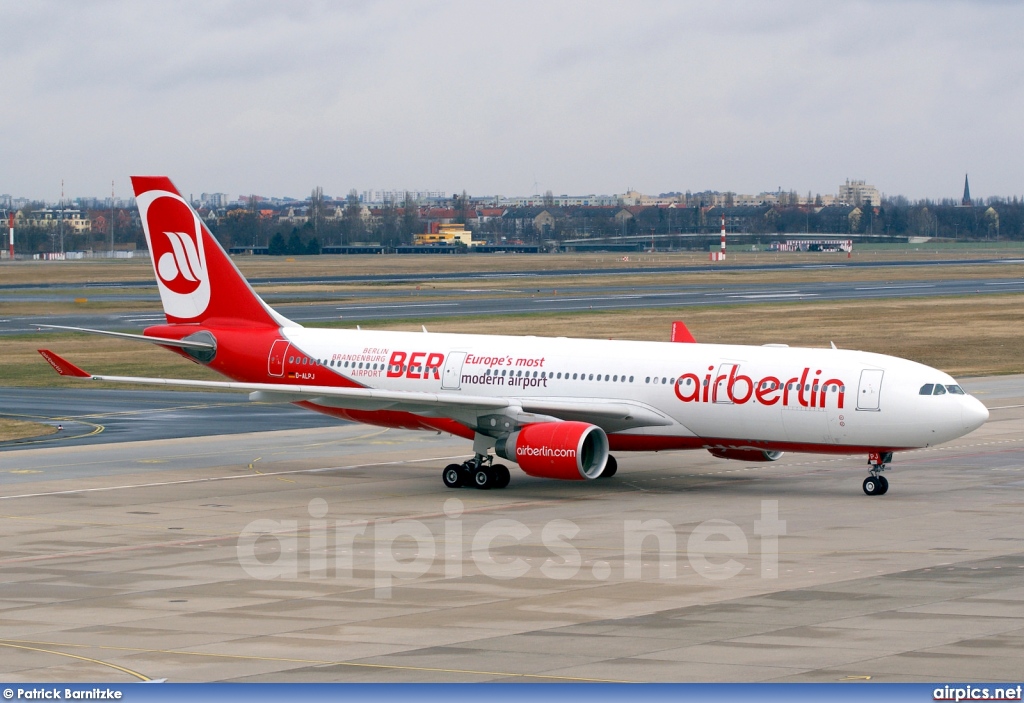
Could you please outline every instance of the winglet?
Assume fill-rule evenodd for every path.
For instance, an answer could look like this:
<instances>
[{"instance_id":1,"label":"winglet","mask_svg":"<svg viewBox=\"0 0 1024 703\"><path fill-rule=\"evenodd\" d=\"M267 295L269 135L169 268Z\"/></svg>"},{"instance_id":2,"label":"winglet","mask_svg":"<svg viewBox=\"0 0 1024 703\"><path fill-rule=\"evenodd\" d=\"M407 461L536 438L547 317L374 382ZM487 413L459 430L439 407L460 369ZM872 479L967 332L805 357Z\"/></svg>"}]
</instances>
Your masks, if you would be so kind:
<instances>
[{"instance_id":1,"label":"winglet","mask_svg":"<svg viewBox=\"0 0 1024 703\"><path fill-rule=\"evenodd\" d=\"M682 321L674 321L672 325L670 342L690 343L696 343L696 341L686 326Z\"/></svg>"},{"instance_id":2,"label":"winglet","mask_svg":"<svg viewBox=\"0 0 1024 703\"><path fill-rule=\"evenodd\" d=\"M81 378L91 378L91 375L75 365L49 350L38 350L42 356L57 372L60 376L69 376Z\"/></svg>"}]
</instances>

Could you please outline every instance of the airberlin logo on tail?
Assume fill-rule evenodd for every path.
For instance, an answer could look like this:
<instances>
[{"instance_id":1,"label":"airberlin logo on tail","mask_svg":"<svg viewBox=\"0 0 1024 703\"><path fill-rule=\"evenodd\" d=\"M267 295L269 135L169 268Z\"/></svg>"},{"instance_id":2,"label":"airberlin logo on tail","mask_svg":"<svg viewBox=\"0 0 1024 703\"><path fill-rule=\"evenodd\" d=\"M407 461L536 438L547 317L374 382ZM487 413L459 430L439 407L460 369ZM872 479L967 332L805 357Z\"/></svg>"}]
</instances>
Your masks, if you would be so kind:
<instances>
[{"instance_id":1,"label":"airberlin logo on tail","mask_svg":"<svg viewBox=\"0 0 1024 703\"><path fill-rule=\"evenodd\" d=\"M202 222L180 195L164 191L149 191L137 197L154 265L163 305L166 313L176 318L187 319L198 317L205 311L210 299L210 287L204 250Z\"/></svg>"},{"instance_id":2,"label":"airberlin logo on tail","mask_svg":"<svg viewBox=\"0 0 1024 703\"><path fill-rule=\"evenodd\" d=\"M174 292L185 295L192 293L198 288L204 276L195 240L188 234L184 232L163 232L170 244L171 250L161 254L157 260L157 273L164 284Z\"/></svg>"}]
</instances>

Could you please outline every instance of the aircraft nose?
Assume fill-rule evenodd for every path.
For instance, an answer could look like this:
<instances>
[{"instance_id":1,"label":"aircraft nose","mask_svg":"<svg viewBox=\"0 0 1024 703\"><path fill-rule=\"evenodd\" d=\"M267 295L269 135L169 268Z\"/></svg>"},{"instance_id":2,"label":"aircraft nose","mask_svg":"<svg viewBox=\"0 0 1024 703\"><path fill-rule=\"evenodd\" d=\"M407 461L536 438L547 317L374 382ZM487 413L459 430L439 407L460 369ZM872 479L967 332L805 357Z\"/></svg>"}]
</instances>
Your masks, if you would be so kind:
<instances>
[{"instance_id":1,"label":"aircraft nose","mask_svg":"<svg viewBox=\"0 0 1024 703\"><path fill-rule=\"evenodd\" d=\"M961 406L961 412L964 429L970 432L982 426L989 419L989 412L986 406L974 397L966 397Z\"/></svg>"}]
</instances>

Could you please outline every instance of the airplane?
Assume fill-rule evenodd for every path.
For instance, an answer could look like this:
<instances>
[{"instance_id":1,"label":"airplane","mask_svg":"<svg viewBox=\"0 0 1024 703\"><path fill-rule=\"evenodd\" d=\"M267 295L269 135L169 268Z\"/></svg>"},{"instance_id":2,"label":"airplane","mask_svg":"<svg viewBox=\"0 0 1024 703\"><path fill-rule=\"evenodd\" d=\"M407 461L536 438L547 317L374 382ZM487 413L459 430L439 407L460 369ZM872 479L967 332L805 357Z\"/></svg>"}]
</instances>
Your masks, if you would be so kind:
<instances>
[{"instance_id":1,"label":"airplane","mask_svg":"<svg viewBox=\"0 0 1024 703\"><path fill-rule=\"evenodd\" d=\"M228 377L229 382L92 375L51 351L38 351L63 376L112 382L248 391L250 400L293 404L345 420L387 427L450 433L472 442L474 458L444 467L441 478L447 487L505 488L512 475L496 458L514 462L529 476L566 480L607 479L618 471L613 452L703 449L722 459L774 462L786 451L868 456L869 474L861 486L867 495L885 495L889 485L885 476L894 452L929 447L958 438L982 426L989 411L945 372L902 358L846 349L704 344L696 342L682 323L674 324L671 343L544 337L306 328L285 318L256 294L201 219L166 176L136 176L132 180L166 320L137 334L46 325L156 344Z\"/></svg>"}]
</instances>

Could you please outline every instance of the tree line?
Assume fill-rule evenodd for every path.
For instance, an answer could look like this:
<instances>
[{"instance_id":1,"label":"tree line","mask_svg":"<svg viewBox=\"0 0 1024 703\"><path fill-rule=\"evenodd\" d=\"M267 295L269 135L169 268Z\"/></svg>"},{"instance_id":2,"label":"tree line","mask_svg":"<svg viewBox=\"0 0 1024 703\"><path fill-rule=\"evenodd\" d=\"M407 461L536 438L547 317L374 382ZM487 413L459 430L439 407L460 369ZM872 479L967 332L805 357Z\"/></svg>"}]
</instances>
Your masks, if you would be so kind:
<instances>
[{"instance_id":1,"label":"tree line","mask_svg":"<svg viewBox=\"0 0 1024 703\"><path fill-rule=\"evenodd\" d=\"M411 243L414 234L423 232L424 224L420 217L418 204L408 195L401 204L385 203L375 216L367 218L355 190L350 191L343 203L327 203L320 187L314 189L308 201L301 206L306 208L305 222L300 225L281 220L277 211L273 217L263 217L255 197L249 198L249 207L229 210L225 216L209 222L208 227L225 247L267 247L271 255L319 254L324 246L343 246L361 243L374 243L389 247Z\"/></svg>"},{"instance_id":2,"label":"tree line","mask_svg":"<svg viewBox=\"0 0 1024 703\"><path fill-rule=\"evenodd\" d=\"M912 202L901 196L884 200L880 206L744 206L708 208L692 207L557 207L507 208L502 216L478 222L476 205L463 191L447 203L456 220L474 230L474 238L495 242L545 243L599 237L687 234L718 235L721 213L726 215L728 231L756 234L767 242L785 235L810 234L839 236L859 233L897 239L913 236L958 240L1024 240L1024 199L990 198L982 204L964 208L954 200ZM248 204L207 220L209 229L225 247L267 247L271 255L316 255L325 246L369 243L392 247L411 243L415 234L425 231L427 223L417 203L407 196L403 203L386 203L368 216L354 189L341 203L328 203L319 187L298 207L305 208L305 221L300 225L281 220L279 210L268 216L260 210L258 198L251 197ZM78 234L64 225L64 250L109 249L111 216L116 246L133 242L139 250L147 247L136 209L117 209L86 212L93 223L92 231ZM15 234L18 253L58 251L61 243L59 229L20 226ZM43 203L34 203L24 210L41 209Z\"/></svg>"}]
</instances>

